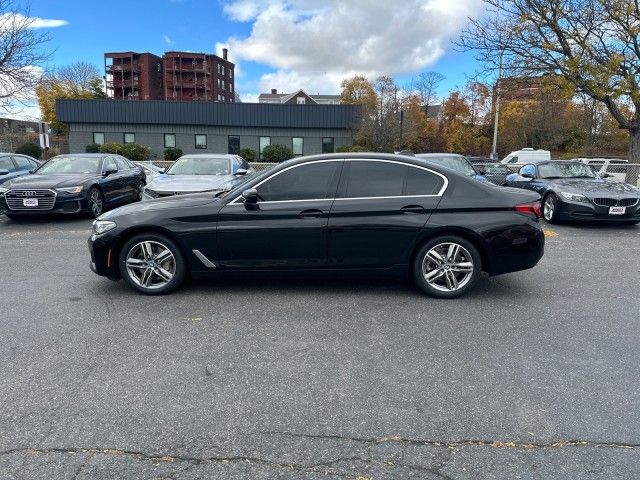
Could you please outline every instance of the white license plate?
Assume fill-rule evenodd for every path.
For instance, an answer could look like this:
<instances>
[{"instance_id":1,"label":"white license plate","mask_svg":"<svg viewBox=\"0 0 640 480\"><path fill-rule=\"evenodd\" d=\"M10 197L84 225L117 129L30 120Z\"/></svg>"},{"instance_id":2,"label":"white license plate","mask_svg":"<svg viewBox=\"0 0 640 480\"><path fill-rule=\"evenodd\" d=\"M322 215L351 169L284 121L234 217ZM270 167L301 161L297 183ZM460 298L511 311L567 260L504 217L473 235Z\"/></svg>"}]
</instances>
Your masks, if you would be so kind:
<instances>
[{"instance_id":1,"label":"white license plate","mask_svg":"<svg viewBox=\"0 0 640 480\"><path fill-rule=\"evenodd\" d=\"M32 198L25 198L27 199L23 199L23 206L26 207L38 207L38 199Z\"/></svg>"},{"instance_id":2,"label":"white license plate","mask_svg":"<svg viewBox=\"0 0 640 480\"><path fill-rule=\"evenodd\" d=\"M610 207L609 212L610 215L622 215L626 213L626 207Z\"/></svg>"}]
</instances>

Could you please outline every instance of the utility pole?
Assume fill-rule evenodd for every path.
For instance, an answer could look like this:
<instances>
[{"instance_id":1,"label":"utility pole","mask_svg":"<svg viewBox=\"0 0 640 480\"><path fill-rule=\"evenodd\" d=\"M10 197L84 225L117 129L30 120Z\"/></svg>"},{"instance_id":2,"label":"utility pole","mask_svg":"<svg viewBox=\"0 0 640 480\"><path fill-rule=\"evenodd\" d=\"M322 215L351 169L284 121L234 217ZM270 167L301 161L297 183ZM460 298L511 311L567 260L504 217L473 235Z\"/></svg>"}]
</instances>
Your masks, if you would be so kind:
<instances>
[{"instance_id":1,"label":"utility pole","mask_svg":"<svg viewBox=\"0 0 640 480\"><path fill-rule=\"evenodd\" d=\"M498 160L497 147L497 140L499 120L500 102L500 81L502 76L502 72L503 60L504 49L500 50L499 63L498 77L496 82L495 93L495 110L494 125L493 140L491 156L492 160Z\"/></svg>"},{"instance_id":2,"label":"utility pole","mask_svg":"<svg viewBox=\"0 0 640 480\"><path fill-rule=\"evenodd\" d=\"M399 149L400 151L403 150L403 119L404 113L402 108L400 111L400 134Z\"/></svg>"}]
</instances>

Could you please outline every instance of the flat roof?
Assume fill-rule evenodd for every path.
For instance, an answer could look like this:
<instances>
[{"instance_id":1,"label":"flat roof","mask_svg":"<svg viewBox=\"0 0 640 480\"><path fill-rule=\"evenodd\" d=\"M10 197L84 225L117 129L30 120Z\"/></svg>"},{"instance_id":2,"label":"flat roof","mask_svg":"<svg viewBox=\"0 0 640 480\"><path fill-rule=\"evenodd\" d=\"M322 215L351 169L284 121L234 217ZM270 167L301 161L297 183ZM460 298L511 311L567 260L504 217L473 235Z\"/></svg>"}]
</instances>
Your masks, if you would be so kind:
<instances>
[{"instance_id":1,"label":"flat roof","mask_svg":"<svg viewBox=\"0 0 640 480\"><path fill-rule=\"evenodd\" d=\"M358 127L360 108L355 105L306 105L303 109L298 105L260 103L235 103L191 101L97 100L82 100L62 99L56 101L56 115L58 120L65 123L187 125L250 127L303 128L354 129Z\"/></svg>"}]
</instances>

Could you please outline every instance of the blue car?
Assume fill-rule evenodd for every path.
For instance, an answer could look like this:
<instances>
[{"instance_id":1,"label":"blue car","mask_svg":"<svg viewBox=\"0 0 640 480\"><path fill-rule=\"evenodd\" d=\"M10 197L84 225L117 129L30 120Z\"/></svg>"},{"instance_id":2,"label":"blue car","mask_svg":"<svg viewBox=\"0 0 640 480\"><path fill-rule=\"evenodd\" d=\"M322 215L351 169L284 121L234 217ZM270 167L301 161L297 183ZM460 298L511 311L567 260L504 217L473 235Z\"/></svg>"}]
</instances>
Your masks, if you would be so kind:
<instances>
[{"instance_id":1,"label":"blue car","mask_svg":"<svg viewBox=\"0 0 640 480\"><path fill-rule=\"evenodd\" d=\"M38 168L42 164L31 157L25 155L8 153L0 153L0 184L18 177L29 174L31 170Z\"/></svg>"},{"instance_id":2,"label":"blue car","mask_svg":"<svg viewBox=\"0 0 640 480\"><path fill-rule=\"evenodd\" d=\"M481 175L479 171L475 168L467 158L459 154L445 153L423 153L421 154L415 154L415 157L447 168L469 176L480 182L487 183L491 183L485 176Z\"/></svg>"}]
</instances>

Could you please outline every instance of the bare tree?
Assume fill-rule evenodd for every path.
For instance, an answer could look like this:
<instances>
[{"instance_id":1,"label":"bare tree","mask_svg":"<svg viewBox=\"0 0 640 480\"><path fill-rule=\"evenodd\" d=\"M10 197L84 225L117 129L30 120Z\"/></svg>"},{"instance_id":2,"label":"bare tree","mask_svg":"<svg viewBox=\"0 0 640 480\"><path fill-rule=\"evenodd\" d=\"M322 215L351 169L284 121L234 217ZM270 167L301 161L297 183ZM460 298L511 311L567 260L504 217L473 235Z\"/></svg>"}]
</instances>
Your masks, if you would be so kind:
<instances>
[{"instance_id":1,"label":"bare tree","mask_svg":"<svg viewBox=\"0 0 640 480\"><path fill-rule=\"evenodd\" d=\"M60 82L65 90L70 96L74 97L93 92L96 80L100 82L100 72L96 66L88 62L80 61L60 68L55 71L53 75L56 81Z\"/></svg>"},{"instance_id":2,"label":"bare tree","mask_svg":"<svg viewBox=\"0 0 640 480\"><path fill-rule=\"evenodd\" d=\"M640 162L640 43L638 37L640 25L640 3L636 0L483 0L488 10L483 16L470 20L470 26L463 32L459 45L464 49L474 51L487 68L498 70L501 59L507 76L535 76L550 74L574 89L605 105L620 127L629 131L629 158L635 162Z\"/></svg>"},{"instance_id":3,"label":"bare tree","mask_svg":"<svg viewBox=\"0 0 640 480\"><path fill-rule=\"evenodd\" d=\"M434 105L438 98L437 93L439 85L446 78L443 74L431 71L429 72L425 72L420 74L414 84L422 105L426 110L430 105Z\"/></svg>"},{"instance_id":4,"label":"bare tree","mask_svg":"<svg viewBox=\"0 0 640 480\"><path fill-rule=\"evenodd\" d=\"M33 92L40 79L43 64L49 57L49 53L42 50L44 45L49 39L48 35L33 28L35 20L29 16L29 9L20 9L9 0L0 0L0 111L11 113L18 111L27 102L33 98Z\"/></svg>"}]
</instances>

